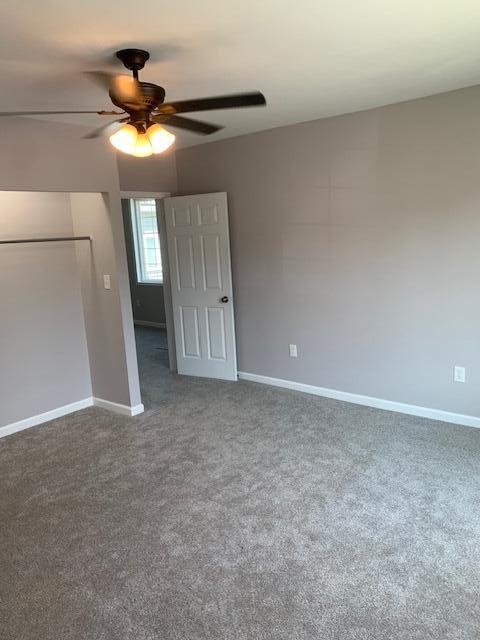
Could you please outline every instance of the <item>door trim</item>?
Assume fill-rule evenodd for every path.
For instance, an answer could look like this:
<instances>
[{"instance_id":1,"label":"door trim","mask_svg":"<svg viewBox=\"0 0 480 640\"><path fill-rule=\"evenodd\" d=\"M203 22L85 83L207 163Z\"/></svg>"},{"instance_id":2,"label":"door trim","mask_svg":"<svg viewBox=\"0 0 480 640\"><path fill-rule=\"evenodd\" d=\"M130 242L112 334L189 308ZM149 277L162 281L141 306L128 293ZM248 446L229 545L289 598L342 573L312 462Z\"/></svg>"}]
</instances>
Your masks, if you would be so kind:
<instances>
[{"instance_id":1,"label":"door trim","mask_svg":"<svg viewBox=\"0 0 480 640\"><path fill-rule=\"evenodd\" d=\"M162 199L171 195L171 192L161 192L139 191L121 191L120 194L122 199L140 198Z\"/></svg>"}]
</instances>

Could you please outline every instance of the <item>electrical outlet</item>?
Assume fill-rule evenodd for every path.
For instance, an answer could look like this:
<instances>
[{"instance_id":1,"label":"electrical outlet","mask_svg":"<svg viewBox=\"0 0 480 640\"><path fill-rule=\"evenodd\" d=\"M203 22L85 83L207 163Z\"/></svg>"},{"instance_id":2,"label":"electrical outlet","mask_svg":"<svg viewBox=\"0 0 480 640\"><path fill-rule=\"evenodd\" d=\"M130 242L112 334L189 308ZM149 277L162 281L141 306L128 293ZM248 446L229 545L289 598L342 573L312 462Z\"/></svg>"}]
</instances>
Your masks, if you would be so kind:
<instances>
[{"instance_id":1,"label":"electrical outlet","mask_svg":"<svg viewBox=\"0 0 480 640\"><path fill-rule=\"evenodd\" d=\"M290 357L294 357L295 358L298 356L297 351L297 345L293 344L290 344L289 347L289 353Z\"/></svg>"},{"instance_id":2,"label":"electrical outlet","mask_svg":"<svg viewBox=\"0 0 480 640\"><path fill-rule=\"evenodd\" d=\"M111 284L110 275L105 275L103 276L104 284L104 288L108 290L111 289Z\"/></svg>"},{"instance_id":3,"label":"electrical outlet","mask_svg":"<svg viewBox=\"0 0 480 640\"><path fill-rule=\"evenodd\" d=\"M466 377L465 371L465 367L459 366L455 366L454 369L454 381L460 383L465 383L465 375Z\"/></svg>"}]
</instances>

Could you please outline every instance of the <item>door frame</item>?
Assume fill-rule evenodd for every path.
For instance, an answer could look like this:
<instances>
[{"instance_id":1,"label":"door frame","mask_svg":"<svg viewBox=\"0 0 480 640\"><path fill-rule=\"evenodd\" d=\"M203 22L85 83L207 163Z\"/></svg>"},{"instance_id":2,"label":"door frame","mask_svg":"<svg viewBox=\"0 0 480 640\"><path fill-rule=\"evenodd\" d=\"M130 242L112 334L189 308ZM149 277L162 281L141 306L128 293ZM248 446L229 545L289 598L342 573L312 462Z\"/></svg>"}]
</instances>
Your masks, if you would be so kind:
<instances>
[{"instance_id":1,"label":"door frame","mask_svg":"<svg viewBox=\"0 0 480 640\"><path fill-rule=\"evenodd\" d=\"M170 371L177 372L175 335L173 314L173 310L168 252L166 233L166 223L163 203L163 199L170 196L171 192L139 191L135 191L129 190L120 192L121 199L150 198L155 199L156 203L157 224L159 231L163 279L163 294L165 309L165 319L167 335L169 366Z\"/></svg>"}]
</instances>

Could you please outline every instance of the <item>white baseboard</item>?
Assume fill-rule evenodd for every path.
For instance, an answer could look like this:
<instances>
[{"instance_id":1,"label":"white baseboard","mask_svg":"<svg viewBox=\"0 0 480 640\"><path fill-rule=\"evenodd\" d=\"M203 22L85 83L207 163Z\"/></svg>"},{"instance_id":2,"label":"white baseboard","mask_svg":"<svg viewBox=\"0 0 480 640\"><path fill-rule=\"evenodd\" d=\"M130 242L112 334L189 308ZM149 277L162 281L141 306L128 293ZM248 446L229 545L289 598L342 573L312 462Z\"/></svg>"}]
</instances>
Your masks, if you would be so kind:
<instances>
[{"instance_id":1,"label":"white baseboard","mask_svg":"<svg viewBox=\"0 0 480 640\"><path fill-rule=\"evenodd\" d=\"M166 329L166 323L161 323L150 321L138 320L134 320L134 324L138 326L150 327L157 328Z\"/></svg>"},{"instance_id":2,"label":"white baseboard","mask_svg":"<svg viewBox=\"0 0 480 640\"><path fill-rule=\"evenodd\" d=\"M89 397L82 400L68 404L34 416L0 427L0 438L41 424L91 406L93 405L93 397Z\"/></svg>"},{"instance_id":3,"label":"white baseboard","mask_svg":"<svg viewBox=\"0 0 480 640\"><path fill-rule=\"evenodd\" d=\"M92 406L98 406L123 415L135 416L144 412L144 404L139 404L134 406L130 406L116 403L98 398L89 397L79 401L71 403L31 417L0 427L0 438L7 436L69 414Z\"/></svg>"},{"instance_id":4,"label":"white baseboard","mask_svg":"<svg viewBox=\"0 0 480 640\"><path fill-rule=\"evenodd\" d=\"M480 417L471 416L398 402L367 396L321 387L245 372L239 372L237 376L241 379L289 389L320 396L352 403L436 420L472 427L480 428Z\"/></svg>"},{"instance_id":5,"label":"white baseboard","mask_svg":"<svg viewBox=\"0 0 480 640\"><path fill-rule=\"evenodd\" d=\"M94 406L97 406L118 413L122 415L131 416L135 416L140 414L144 412L144 405L140 404L133 406L126 405L117 403L99 398L95 397L94 396L93 401Z\"/></svg>"}]
</instances>

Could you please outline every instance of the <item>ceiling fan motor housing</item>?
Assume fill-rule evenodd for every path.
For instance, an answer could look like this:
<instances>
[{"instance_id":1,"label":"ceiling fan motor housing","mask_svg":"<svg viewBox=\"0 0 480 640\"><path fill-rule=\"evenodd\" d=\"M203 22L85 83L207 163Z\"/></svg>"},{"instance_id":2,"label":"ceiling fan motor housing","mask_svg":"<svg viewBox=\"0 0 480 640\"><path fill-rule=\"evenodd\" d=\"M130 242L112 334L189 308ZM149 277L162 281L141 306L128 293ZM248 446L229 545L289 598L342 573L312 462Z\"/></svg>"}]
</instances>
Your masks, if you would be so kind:
<instances>
[{"instance_id":1,"label":"ceiling fan motor housing","mask_svg":"<svg viewBox=\"0 0 480 640\"><path fill-rule=\"evenodd\" d=\"M144 82L140 82L142 89L142 105L125 103L116 100L114 95L110 92L110 97L113 103L118 107L129 113L136 113L151 112L164 102L165 96L165 91L163 87L150 83Z\"/></svg>"},{"instance_id":2,"label":"ceiling fan motor housing","mask_svg":"<svg viewBox=\"0 0 480 640\"><path fill-rule=\"evenodd\" d=\"M139 117L143 114L151 112L164 102L165 96L165 91L163 87L147 82L140 82L142 90L142 104L136 104L124 103L115 99L115 97L110 91L110 96L114 104L126 111ZM143 68L150 56L149 52L139 49L126 49L117 51L116 56L121 60L125 67L133 72L134 78L138 80L138 71Z\"/></svg>"}]
</instances>

